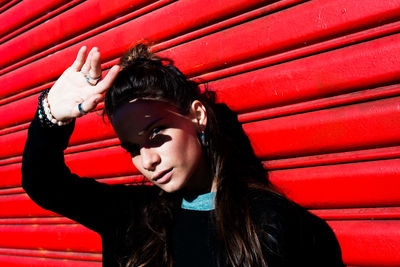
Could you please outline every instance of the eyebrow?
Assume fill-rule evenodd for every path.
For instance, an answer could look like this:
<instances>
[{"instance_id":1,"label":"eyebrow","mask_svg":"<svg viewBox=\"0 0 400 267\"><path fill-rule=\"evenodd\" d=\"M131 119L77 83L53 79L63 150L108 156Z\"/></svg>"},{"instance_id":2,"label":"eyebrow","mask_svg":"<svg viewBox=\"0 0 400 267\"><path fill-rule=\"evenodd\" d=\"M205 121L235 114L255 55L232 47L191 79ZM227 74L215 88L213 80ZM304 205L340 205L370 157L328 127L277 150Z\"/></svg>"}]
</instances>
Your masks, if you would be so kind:
<instances>
[{"instance_id":1,"label":"eyebrow","mask_svg":"<svg viewBox=\"0 0 400 267\"><path fill-rule=\"evenodd\" d=\"M140 136L141 135L145 132L149 130L149 128L150 128L159 121L163 119L162 118L158 118L151 122L140 131L139 131L138 135ZM125 149L125 150L129 150L129 148L138 146L138 144L127 141L128 142L122 142L120 143L121 147Z\"/></svg>"},{"instance_id":2,"label":"eyebrow","mask_svg":"<svg viewBox=\"0 0 400 267\"><path fill-rule=\"evenodd\" d=\"M159 121L163 119L161 117L156 119L151 122L140 131L139 130L138 134L140 137L144 132L148 131L151 127Z\"/></svg>"}]
</instances>

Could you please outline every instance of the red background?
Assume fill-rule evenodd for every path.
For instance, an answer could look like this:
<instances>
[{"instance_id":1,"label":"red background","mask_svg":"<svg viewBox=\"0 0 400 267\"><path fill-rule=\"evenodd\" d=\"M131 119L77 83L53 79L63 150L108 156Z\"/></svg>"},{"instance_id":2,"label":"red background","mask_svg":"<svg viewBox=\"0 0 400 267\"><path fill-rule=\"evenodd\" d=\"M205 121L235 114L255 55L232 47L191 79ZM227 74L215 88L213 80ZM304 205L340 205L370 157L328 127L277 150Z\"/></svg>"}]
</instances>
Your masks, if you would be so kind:
<instances>
[{"instance_id":1,"label":"red background","mask_svg":"<svg viewBox=\"0 0 400 267\"><path fill-rule=\"evenodd\" d=\"M218 93L218 100L227 103L239 116L257 154L264 162L272 182L289 197L327 221L335 231L341 246L345 263L350 266L400 266L400 84L400 0L280 0L186 0L182 1L162 0L111 1L103 0L48 0L0 1L0 262L0 266L101 266L101 245L99 236L74 222L40 208L29 199L21 188L21 158L28 125L35 111L39 92L49 87L73 60L77 51L82 45L99 47L103 57L102 69L106 72L123 52L140 40L153 40L152 50L175 60L178 67L191 78L200 78ZM141 179L126 153L120 148L110 125L104 124L97 111L79 119L66 154L67 163L75 173L111 183L134 183Z\"/></svg>"}]
</instances>

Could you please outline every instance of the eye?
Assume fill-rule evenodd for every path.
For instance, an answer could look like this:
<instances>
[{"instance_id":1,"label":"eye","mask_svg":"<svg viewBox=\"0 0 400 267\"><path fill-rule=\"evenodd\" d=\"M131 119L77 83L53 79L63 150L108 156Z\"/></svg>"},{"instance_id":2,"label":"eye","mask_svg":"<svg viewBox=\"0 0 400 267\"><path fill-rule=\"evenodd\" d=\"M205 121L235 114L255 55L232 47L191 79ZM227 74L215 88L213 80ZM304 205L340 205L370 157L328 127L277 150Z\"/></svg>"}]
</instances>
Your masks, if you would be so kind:
<instances>
[{"instance_id":1,"label":"eye","mask_svg":"<svg viewBox=\"0 0 400 267\"><path fill-rule=\"evenodd\" d=\"M153 139L164 129L166 128L162 126L157 126L159 127L154 127L150 132L148 137L150 141L151 140Z\"/></svg>"}]
</instances>

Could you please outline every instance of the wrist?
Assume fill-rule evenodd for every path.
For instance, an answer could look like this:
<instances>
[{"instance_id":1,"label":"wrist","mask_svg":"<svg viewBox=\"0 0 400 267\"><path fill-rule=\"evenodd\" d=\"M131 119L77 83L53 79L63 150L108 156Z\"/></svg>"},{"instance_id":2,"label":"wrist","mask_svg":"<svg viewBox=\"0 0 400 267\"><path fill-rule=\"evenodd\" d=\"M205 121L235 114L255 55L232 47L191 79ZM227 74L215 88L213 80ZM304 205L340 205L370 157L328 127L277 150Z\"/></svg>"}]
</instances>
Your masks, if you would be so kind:
<instances>
[{"instance_id":1,"label":"wrist","mask_svg":"<svg viewBox=\"0 0 400 267\"><path fill-rule=\"evenodd\" d=\"M43 127L47 127L62 126L68 124L73 120L71 119L67 120L63 121L64 120L58 120L52 115L48 101L47 97L50 90L51 89L45 89L40 95L38 100L39 100L38 114L40 122Z\"/></svg>"}]
</instances>

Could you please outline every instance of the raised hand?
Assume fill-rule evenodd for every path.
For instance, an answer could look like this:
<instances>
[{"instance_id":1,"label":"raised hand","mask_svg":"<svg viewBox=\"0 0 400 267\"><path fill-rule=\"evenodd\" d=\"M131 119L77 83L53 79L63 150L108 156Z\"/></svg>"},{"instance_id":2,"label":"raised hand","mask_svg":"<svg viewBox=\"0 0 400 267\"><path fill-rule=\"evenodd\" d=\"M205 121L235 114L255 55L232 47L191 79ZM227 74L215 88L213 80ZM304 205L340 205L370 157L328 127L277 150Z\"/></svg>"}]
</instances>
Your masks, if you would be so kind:
<instances>
[{"instance_id":1,"label":"raised hand","mask_svg":"<svg viewBox=\"0 0 400 267\"><path fill-rule=\"evenodd\" d=\"M118 65L113 66L102 81L97 84L97 78L101 77L101 66L100 53L96 47L92 48L85 61L87 49L84 45L79 51L74 62L59 78L50 90L48 94L48 101L51 113L56 120L63 121L73 118L79 117L94 109L103 98L103 93L110 87L117 76L120 69Z\"/></svg>"}]
</instances>

